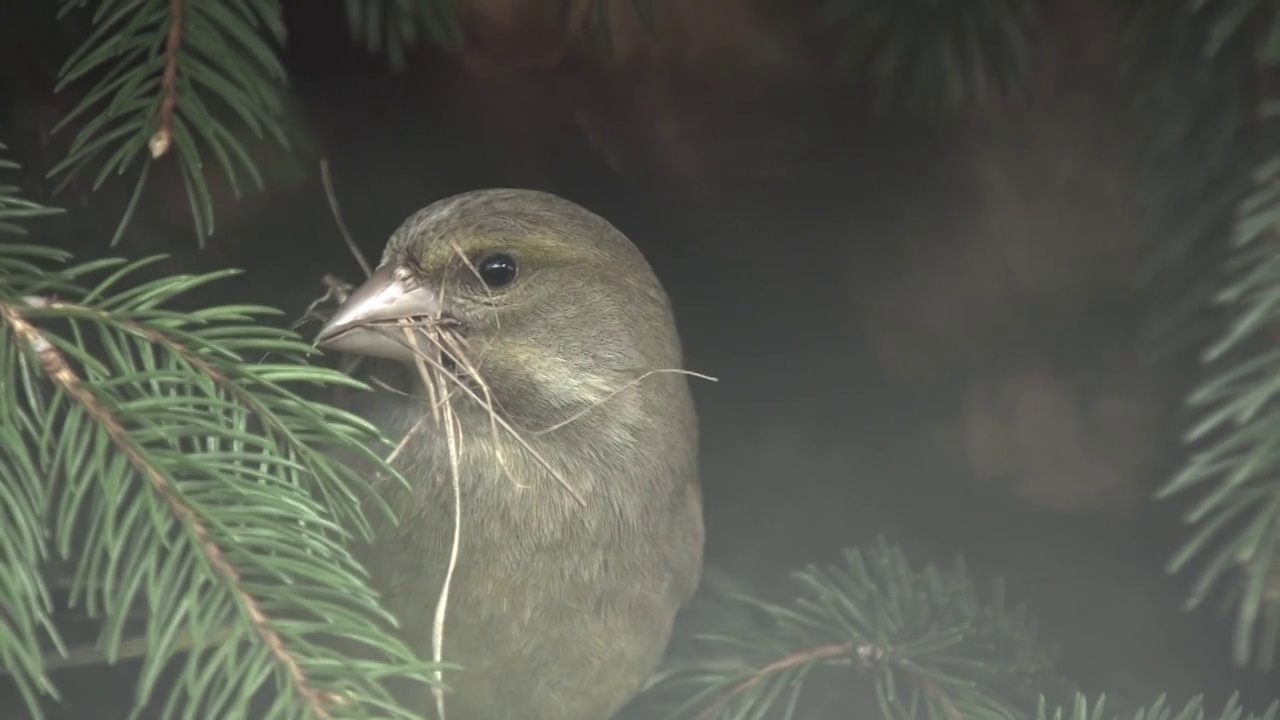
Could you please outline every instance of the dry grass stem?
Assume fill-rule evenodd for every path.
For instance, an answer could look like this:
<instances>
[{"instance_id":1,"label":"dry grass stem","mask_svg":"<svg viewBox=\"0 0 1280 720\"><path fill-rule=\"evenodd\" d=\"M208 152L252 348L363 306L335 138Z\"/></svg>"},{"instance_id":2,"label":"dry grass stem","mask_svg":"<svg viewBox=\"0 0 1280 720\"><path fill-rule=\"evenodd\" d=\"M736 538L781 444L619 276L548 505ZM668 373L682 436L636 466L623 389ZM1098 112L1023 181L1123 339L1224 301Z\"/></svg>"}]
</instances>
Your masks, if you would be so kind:
<instances>
[{"instance_id":1,"label":"dry grass stem","mask_svg":"<svg viewBox=\"0 0 1280 720\"><path fill-rule=\"evenodd\" d=\"M429 317L397 321L402 333L414 329L421 331L396 340L414 352L416 368L428 395L427 401L434 409L448 406L458 391L471 398L485 410L495 437L494 445L496 460L504 469L508 468L503 457L497 437L504 433L532 456L575 501L580 506L585 507L585 501L579 492L567 481L562 472L543 456L513 424L499 413L490 388L477 365L471 360L465 342L457 334L449 322ZM417 342L422 338L428 340L433 347L425 350ZM444 366L445 356L456 366L456 370ZM389 329L387 324L375 324L370 328Z\"/></svg>"},{"instance_id":2,"label":"dry grass stem","mask_svg":"<svg viewBox=\"0 0 1280 720\"><path fill-rule=\"evenodd\" d=\"M544 428L534 431L533 434L540 435L555 431L573 423L592 412L629 388L638 384L649 377L657 374L670 373L681 374L717 383L719 378L687 370L675 368L673 369L657 369L647 371L618 388L599 401L576 413L564 420Z\"/></svg>"},{"instance_id":3,"label":"dry grass stem","mask_svg":"<svg viewBox=\"0 0 1280 720\"><path fill-rule=\"evenodd\" d=\"M415 324L407 320L401 322L401 328L407 342L415 351L415 365L421 380L431 397L432 415L444 429L449 458L451 488L453 496L453 532L449 557L432 624L432 660L438 664L443 663L443 636L452 580L456 570L461 534L460 448L461 430L451 402L439 402L442 394L442 373L446 370L438 357L432 359L437 362L428 365L428 354L420 347L419 340L421 334L415 331ZM432 688L438 716L442 720L446 720L446 714L441 671L435 670L436 683ZM402 445L415 430L411 429L402 440Z\"/></svg>"},{"instance_id":4,"label":"dry grass stem","mask_svg":"<svg viewBox=\"0 0 1280 720\"><path fill-rule=\"evenodd\" d=\"M328 161L325 157L320 163L321 178L334 220L348 248L359 264L367 277L373 273L370 265L360 252L353 237L344 223L334 188Z\"/></svg>"},{"instance_id":5,"label":"dry grass stem","mask_svg":"<svg viewBox=\"0 0 1280 720\"><path fill-rule=\"evenodd\" d=\"M310 303L304 311L301 317L290 326L290 330L296 330L308 322L313 321L323 322L326 317L317 309L324 303L331 301L340 306L350 295L354 288L351 284L341 280L330 274L326 274L321 281L326 290L324 294Z\"/></svg>"},{"instance_id":6,"label":"dry grass stem","mask_svg":"<svg viewBox=\"0 0 1280 720\"><path fill-rule=\"evenodd\" d=\"M383 461L389 465L394 462L403 451L412 437L421 430L427 418L424 416L417 421L402 437L397 444Z\"/></svg>"},{"instance_id":7,"label":"dry grass stem","mask_svg":"<svg viewBox=\"0 0 1280 720\"><path fill-rule=\"evenodd\" d=\"M525 487L510 473L499 437L499 416L490 387L479 368L479 364L471 359L471 355L464 346L460 337L455 333L446 333L438 336L441 350L454 359L455 363L480 389L480 394L484 396L480 403L488 410L487 415L489 419L490 431L493 442L495 468L501 472L505 472L518 486ZM547 465L548 470L555 473L554 469ZM513 427L511 433L516 434Z\"/></svg>"}]
</instances>

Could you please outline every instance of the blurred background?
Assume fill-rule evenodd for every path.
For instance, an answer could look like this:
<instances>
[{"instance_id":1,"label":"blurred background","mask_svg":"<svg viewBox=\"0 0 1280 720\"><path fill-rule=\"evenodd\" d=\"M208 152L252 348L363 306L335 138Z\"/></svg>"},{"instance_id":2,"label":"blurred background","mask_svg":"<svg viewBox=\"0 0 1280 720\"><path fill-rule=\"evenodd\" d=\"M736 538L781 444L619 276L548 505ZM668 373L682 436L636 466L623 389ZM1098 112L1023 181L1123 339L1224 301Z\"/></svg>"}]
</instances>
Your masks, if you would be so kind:
<instances>
[{"instance_id":1,"label":"blurred background","mask_svg":"<svg viewBox=\"0 0 1280 720\"><path fill-rule=\"evenodd\" d=\"M1150 496L1182 463L1183 399L1195 374L1194 355L1174 352L1153 360L1145 336L1150 308L1163 300L1139 280L1164 218L1149 197L1154 177L1136 149L1151 132L1149 118L1132 108L1134 76L1121 74L1121 4L1099 0L1045 0L1027 52L1025 92L991 94L957 109L885 103L886 88L874 75L840 74L840 47L815 19L828 7L813 0L654 0L666 42L657 50L633 12L617 11L609 56L589 52L525 0L457 0L467 44L461 53L420 45L398 70L352 41L339 0L287 0L288 120L294 147L255 146L267 188L238 198L214 180L217 228L202 249L192 235L189 204L173 164L161 163L119 247L107 246L132 187L112 180L92 193L85 178L55 197L44 173L64 155L75 128L53 136L52 127L78 100L75 88L54 94L57 68L80 37L36 0L8 0L0 10L0 138L24 166L28 196L72 211L43 225L39 239L90 256L170 254L154 273L240 267L244 275L216 286L204 300L271 303L288 323L324 292L325 273L356 281L361 271L344 244L321 183L320 162L327 159L345 221L370 260L405 216L447 194L488 186L532 187L561 194L609 218L645 252L674 299L689 368L720 380L694 383L702 424L709 578L787 599L777 580L805 563L836 561L840 549L887 537L920 563L963 555L978 578L1004 576L1012 599L1027 604L1062 651L1062 671L1090 689L1144 704L1163 692L1179 703L1203 691L1216 706L1237 689L1258 710L1275 696L1274 680L1230 666L1230 624L1210 612L1182 613L1187 578L1166 576L1163 567L1184 535L1177 502L1154 503ZM63 681L71 696L50 717L122 718L131 698L127 668L77 670ZM1250 80L1224 75L1223 89Z\"/></svg>"}]
</instances>

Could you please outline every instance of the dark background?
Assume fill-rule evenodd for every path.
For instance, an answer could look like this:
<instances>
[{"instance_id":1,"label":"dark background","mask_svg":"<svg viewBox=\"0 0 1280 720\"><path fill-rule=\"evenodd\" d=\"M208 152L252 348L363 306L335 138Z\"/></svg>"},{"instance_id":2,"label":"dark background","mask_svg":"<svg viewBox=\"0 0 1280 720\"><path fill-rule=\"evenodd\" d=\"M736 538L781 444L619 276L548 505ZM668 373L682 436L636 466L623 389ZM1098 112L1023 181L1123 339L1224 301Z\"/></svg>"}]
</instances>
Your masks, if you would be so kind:
<instances>
[{"instance_id":1,"label":"dark background","mask_svg":"<svg viewBox=\"0 0 1280 720\"><path fill-rule=\"evenodd\" d=\"M287 323L320 294L326 272L356 281L360 271L341 240L320 182L318 160L328 158L345 220L370 260L405 216L442 196L482 186L519 185L559 192L609 218L644 251L673 297L691 369L720 379L693 383L702 419L709 578L731 577L755 592L788 597L776 580L804 563L836 561L840 549L886 536L918 561L948 562L961 552L978 577L1005 576L1013 599L1027 603L1063 651L1062 670L1089 688L1143 704L1165 691L1176 704L1205 691L1215 707L1237 688L1258 710L1274 696L1273 682L1229 667L1229 625L1206 613L1182 614L1185 578L1166 578L1161 569L1181 536L1173 503L1153 505L1146 497L1181 461L1176 436L1186 368L1140 366L1134 341L1143 299L1131 290L1145 220L1130 200L1135 182L1113 151L1137 132L1117 109L1105 60L1093 58L1098 19L1060 3L1031 101L994 102L958 117L878 115L868 89L806 70L805 81L727 97L699 89L671 102L615 114L642 125L661 110L702 125L695 172L676 172L662 157L694 158L618 130L628 161L619 173L571 121L555 83L484 84L442 52L418 50L404 72L392 73L383 59L352 46L337 1L288 1L291 123L299 142L291 155L264 144L256 153L268 175L268 189L237 201L222 189L217 231L203 251L195 247L181 186L161 168L120 248L106 247L129 187L111 184L95 195L77 187L50 201L72 212L37 226L38 239L73 249L80 259L109 254L172 254L155 272L240 267L246 274L193 301L253 301L282 307ZM51 94L59 40L40 34L35 46L7 46L0 137L26 166L29 194L43 200L51 184L40 178L70 137L44 135L76 96ZM68 699L51 717L122 718L131 699L131 667L69 671L59 679ZM981 439L1006 454L1038 459L1001 474L973 458ZM16 3L4 23L46 30L32 4ZM1125 434L1110 439L1105 409L1115 409ZM1000 412L972 410L993 396ZM820 44L810 61L821 68Z\"/></svg>"}]
</instances>

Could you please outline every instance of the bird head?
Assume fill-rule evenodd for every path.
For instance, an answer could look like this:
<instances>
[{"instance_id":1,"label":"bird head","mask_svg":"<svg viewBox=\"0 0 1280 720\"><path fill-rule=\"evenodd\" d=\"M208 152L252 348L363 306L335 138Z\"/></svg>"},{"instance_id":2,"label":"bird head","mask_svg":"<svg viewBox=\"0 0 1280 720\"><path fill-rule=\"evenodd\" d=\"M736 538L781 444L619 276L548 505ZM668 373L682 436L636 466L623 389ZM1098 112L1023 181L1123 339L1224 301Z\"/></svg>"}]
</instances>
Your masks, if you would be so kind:
<instances>
[{"instance_id":1,"label":"bird head","mask_svg":"<svg viewBox=\"0 0 1280 720\"><path fill-rule=\"evenodd\" d=\"M622 420L652 414L654 399L642 393L628 400L623 391L646 373L680 368L681 350L667 296L641 254L623 234L602 218L573 203L548 193L524 190L493 189L469 192L441 200L409 217L389 240L377 270L338 309L315 338L320 348L414 364L418 351L401 321L417 319L446 328L461 342L455 350L466 353L465 362L452 362L477 374L503 413L551 424L608 401L608 414ZM659 386L678 387L680 403L687 402L684 378L652 379ZM656 392L659 401L671 393Z\"/></svg>"}]
</instances>

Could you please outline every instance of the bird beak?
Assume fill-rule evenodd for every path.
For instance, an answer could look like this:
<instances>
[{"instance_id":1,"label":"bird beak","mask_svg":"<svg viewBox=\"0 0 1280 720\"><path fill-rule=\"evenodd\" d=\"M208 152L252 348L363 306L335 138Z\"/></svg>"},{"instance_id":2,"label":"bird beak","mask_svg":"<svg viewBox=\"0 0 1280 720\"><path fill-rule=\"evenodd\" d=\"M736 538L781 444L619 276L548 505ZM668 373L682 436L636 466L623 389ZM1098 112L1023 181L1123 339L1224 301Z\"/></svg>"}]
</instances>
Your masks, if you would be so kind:
<instances>
[{"instance_id":1,"label":"bird beak","mask_svg":"<svg viewBox=\"0 0 1280 720\"><path fill-rule=\"evenodd\" d=\"M395 326L395 321L417 317L440 317L441 306L432 286L414 280L414 274L395 264L387 264L378 268L363 285L356 289L317 333L314 345L323 349L412 363L415 355L403 335L403 331Z\"/></svg>"}]
</instances>

